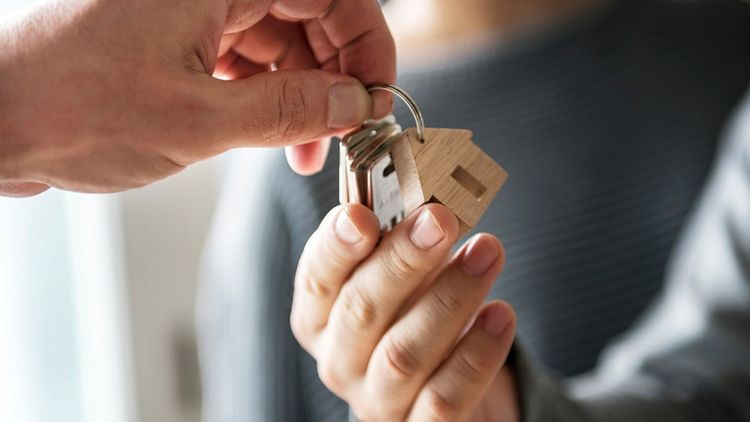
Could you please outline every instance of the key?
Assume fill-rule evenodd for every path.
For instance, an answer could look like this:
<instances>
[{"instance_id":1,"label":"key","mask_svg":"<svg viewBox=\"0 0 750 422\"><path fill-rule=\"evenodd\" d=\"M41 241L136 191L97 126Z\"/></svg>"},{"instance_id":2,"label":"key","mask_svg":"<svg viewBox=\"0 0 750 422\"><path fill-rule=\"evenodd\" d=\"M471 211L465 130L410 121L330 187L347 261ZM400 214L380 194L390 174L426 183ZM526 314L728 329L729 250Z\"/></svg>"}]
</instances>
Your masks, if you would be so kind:
<instances>
[{"instance_id":1,"label":"key","mask_svg":"<svg viewBox=\"0 0 750 422\"><path fill-rule=\"evenodd\" d=\"M345 136L340 143L340 203L360 203L373 210L379 221L382 232L387 232L404 218L403 203L400 196L398 180L390 153L390 144L402 134L401 129L395 122L394 116L389 116L384 119L366 122L359 130Z\"/></svg>"},{"instance_id":2,"label":"key","mask_svg":"<svg viewBox=\"0 0 750 422\"><path fill-rule=\"evenodd\" d=\"M459 222L459 236L465 235L477 224L508 177L507 172L488 155L472 142L472 132L468 130L426 128L421 140L416 129L409 129L391 146L391 153L399 179L405 214L409 214L425 203L441 203L453 211Z\"/></svg>"},{"instance_id":3,"label":"key","mask_svg":"<svg viewBox=\"0 0 750 422\"><path fill-rule=\"evenodd\" d=\"M409 214L425 203L432 202L441 203L453 211L459 221L461 237L471 230L477 223L507 179L507 174L504 169L472 142L472 132L467 130L425 128L421 112L412 98L404 91L393 84L371 86L369 90L382 89L391 92L404 100L414 116L417 123L416 127L403 132L393 116L366 122L358 129L344 136L340 144L339 193L340 203L360 203L373 210L378 219L383 233L389 231Z\"/></svg>"}]
</instances>

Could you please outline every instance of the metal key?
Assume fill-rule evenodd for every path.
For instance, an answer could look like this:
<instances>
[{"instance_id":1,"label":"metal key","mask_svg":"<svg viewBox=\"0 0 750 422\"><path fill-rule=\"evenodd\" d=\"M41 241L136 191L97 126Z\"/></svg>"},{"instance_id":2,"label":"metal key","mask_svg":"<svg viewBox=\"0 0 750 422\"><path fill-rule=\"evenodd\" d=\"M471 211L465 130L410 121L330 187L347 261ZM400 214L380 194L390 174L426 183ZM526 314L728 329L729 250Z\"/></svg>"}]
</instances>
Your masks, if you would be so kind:
<instances>
[{"instance_id":1,"label":"metal key","mask_svg":"<svg viewBox=\"0 0 750 422\"><path fill-rule=\"evenodd\" d=\"M405 218L405 210L399 186L399 180L394 166L390 148L393 143L404 135L402 129L397 123L394 116L390 115L382 119L367 121L357 130L345 136L340 143L340 203L360 203L373 210L379 221L382 233L388 231ZM415 118L420 139L423 139L424 123L421 112L413 99L399 87L389 84L379 84L368 87L368 90L385 90L403 99Z\"/></svg>"},{"instance_id":2,"label":"metal key","mask_svg":"<svg viewBox=\"0 0 750 422\"><path fill-rule=\"evenodd\" d=\"M386 90L399 97L405 102L415 118L416 127L403 132L392 115L378 121L368 121L358 129L343 138L340 149L340 201L344 203L357 202L374 210L383 232L390 230L409 213L426 203L437 202L452 210L458 219L460 236L466 234L479 220L507 178L507 172L488 155L472 142L472 131L463 129L426 129L420 109L411 96L400 88L391 84L371 85L368 90Z\"/></svg>"},{"instance_id":3,"label":"metal key","mask_svg":"<svg viewBox=\"0 0 750 422\"><path fill-rule=\"evenodd\" d=\"M399 189L398 179L391 159L390 144L403 133L392 115L380 120L367 122L358 130L345 136L340 143L340 203L360 203L373 210L379 221L382 233L388 231L404 218L404 211Z\"/></svg>"}]
</instances>

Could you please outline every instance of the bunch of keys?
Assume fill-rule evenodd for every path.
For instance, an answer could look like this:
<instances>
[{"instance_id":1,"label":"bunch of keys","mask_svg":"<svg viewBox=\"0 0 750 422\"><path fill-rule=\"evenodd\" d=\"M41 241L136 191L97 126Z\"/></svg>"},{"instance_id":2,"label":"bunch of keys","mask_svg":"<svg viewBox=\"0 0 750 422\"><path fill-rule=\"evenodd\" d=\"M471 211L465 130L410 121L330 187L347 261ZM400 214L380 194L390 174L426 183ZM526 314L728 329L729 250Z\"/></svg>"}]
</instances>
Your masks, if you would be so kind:
<instances>
[{"instance_id":1,"label":"bunch of keys","mask_svg":"<svg viewBox=\"0 0 750 422\"><path fill-rule=\"evenodd\" d=\"M344 136L340 144L340 203L360 203L371 209L378 218L382 234L388 231L421 205L429 202L440 203L452 210L459 220L461 237L475 226L507 178L507 173L490 157L472 142L472 132L468 130L425 128L421 111L411 96L399 87L391 84L372 85L368 90L384 90L392 93L404 101L415 118L416 127L403 131L392 115L380 120L367 121L358 129Z\"/></svg>"}]
</instances>

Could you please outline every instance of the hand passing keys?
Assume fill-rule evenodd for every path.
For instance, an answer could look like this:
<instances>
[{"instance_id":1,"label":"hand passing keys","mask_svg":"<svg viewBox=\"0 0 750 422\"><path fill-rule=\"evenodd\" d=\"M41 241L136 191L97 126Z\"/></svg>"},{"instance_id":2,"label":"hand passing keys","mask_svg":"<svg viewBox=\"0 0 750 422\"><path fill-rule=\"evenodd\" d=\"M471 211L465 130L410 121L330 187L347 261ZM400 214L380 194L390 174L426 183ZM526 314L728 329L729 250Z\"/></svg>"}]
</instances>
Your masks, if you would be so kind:
<instances>
[{"instance_id":1,"label":"hand passing keys","mask_svg":"<svg viewBox=\"0 0 750 422\"><path fill-rule=\"evenodd\" d=\"M337 207L327 216L307 243L297 272L291 322L295 337L316 359L321 380L332 391L350 404L355 414L363 421L517 420L518 414L513 381L508 370L502 368L515 335L515 314L508 304L501 302L482 304L504 263L504 248L495 237L485 234L476 235L451 257L451 247L458 237L459 225L451 210L436 204L425 205L399 224L378 243L380 229L375 215L364 206L353 204Z\"/></svg>"}]
</instances>

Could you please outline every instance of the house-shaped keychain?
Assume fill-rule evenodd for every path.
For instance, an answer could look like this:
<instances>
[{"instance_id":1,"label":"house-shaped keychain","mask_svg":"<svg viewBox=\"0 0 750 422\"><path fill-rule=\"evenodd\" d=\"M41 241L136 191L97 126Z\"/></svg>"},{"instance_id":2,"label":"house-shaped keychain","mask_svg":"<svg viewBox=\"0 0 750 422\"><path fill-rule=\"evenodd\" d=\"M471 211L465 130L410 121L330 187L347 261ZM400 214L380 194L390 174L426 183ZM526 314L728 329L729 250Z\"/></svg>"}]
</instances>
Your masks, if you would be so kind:
<instances>
[{"instance_id":1,"label":"house-shaped keychain","mask_svg":"<svg viewBox=\"0 0 750 422\"><path fill-rule=\"evenodd\" d=\"M400 191L406 216L423 204L437 201L452 210L459 220L461 237L475 226L507 178L507 172L476 145L472 141L472 132L468 130L425 128L422 140L415 128L406 131L391 147L391 154L398 179Z\"/></svg>"}]
</instances>

